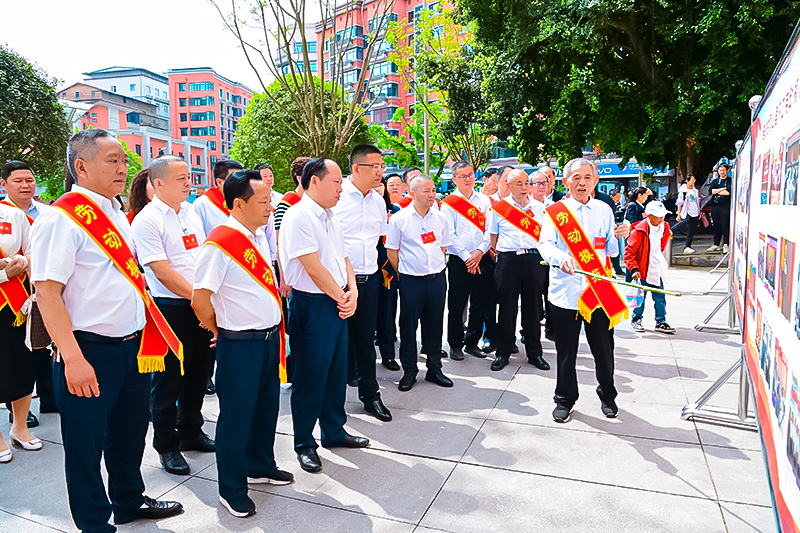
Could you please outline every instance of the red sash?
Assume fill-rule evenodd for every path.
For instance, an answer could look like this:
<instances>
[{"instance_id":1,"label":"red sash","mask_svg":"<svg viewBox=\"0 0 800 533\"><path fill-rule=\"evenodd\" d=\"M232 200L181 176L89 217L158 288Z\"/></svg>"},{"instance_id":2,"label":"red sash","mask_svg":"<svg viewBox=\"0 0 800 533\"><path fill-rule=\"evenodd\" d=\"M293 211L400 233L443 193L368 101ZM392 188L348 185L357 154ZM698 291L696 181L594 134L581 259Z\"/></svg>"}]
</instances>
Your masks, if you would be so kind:
<instances>
[{"instance_id":1,"label":"red sash","mask_svg":"<svg viewBox=\"0 0 800 533\"><path fill-rule=\"evenodd\" d=\"M183 346L146 290L144 278L134 257L125 240L119 235L117 227L99 206L87 196L76 192L70 192L61 196L53 205L66 213L79 227L85 231L136 289L145 304L147 321L144 330L138 356L138 368L140 373L148 373L165 370L164 358L170 348L179 360L183 375Z\"/></svg>"},{"instance_id":2,"label":"red sash","mask_svg":"<svg viewBox=\"0 0 800 533\"><path fill-rule=\"evenodd\" d=\"M413 201L411 197L404 196L397 202L400 207L403 208L408 207L412 202Z\"/></svg>"},{"instance_id":3,"label":"red sash","mask_svg":"<svg viewBox=\"0 0 800 533\"><path fill-rule=\"evenodd\" d=\"M224 197L217 187L213 187L206 191L205 195L211 202L214 205L222 211L226 216L230 216L230 212L225 203Z\"/></svg>"},{"instance_id":4,"label":"red sash","mask_svg":"<svg viewBox=\"0 0 800 533\"><path fill-rule=\"evenodd\" d=\"M485 227L486 217L478 208L462 196L454 194L451 194L443 200L443 203L448 205L456 212L478 228L481 232L485 232Z\"/></svg>"},{"instance_id":5,"label":"red sash","mask_svg":"<svg viewBox=\"0 0 800 533\"><path fill-rule=\"evenodd\" d=\"M496 201L492 208L497 214L517 228L531 237L538 242L541 230L541 224L530 215L505 200Z\"/></svg>"},{"instance_id":6,"label":"red sash","mask_svg":"<svg viewBox=\"0 0 800 533\"><path fill-rule=\"evenodd\" d=\"M290 207L295 205L303 198L294 191L288 191L282 198L280 203L286 203Z\"/></svg>"},{"instance_id":7,"label":"red sash","mask_svg":"<svg viewBox=\"0 0 800 533\"><path fill-rule=\"evenodd\" d=\"M553 204L545 209L552 220L557 231L564 241L579 269L599 275L606 275L607 272L595 249L577 220L568 208L565 203L560 201ZM609 330L618 324L629 316L629 310L625 301L620 295L613 283L587 276L588 286L581 295L578 302L578 310L588 323L593 312L600 305L610 320Z\"/></svg>"},{"instance_id":8,"label":"red sash","mask_svg":"<svg viewBox=\"0 0 800 533\"><path fill-rule=\"evenodd\" d=\"M26 275L23 273L0 284L0 309L2 309L7 303L16 316L15 326L21 325L25 320L25 315L20 311L29 296L23 282ZM6 256L2 249L0 249L0 258L5 258Z\"/></svg>"},{"instance_id":9,"label":"red sash","mask_svg":"<svg viewBox=\"0 0 800 533\"><path fill-rule=\"evenodd\" d=\"M0 204L2 204L18 209L23 210L11 201L6 198L7 199L1 200L0 199ZM23 212L28 220L29 224L33 224L34 223L34 219L24 211Z\"/></svg>"},{"instance_id":10,"label":"red sash","mask_svg":"<svg viewBox=\"0 0 800 533\"><path fill-rule=\"evenodd\" d=\"M278 289L274 283L273 273L270 267L270 263L266 260L253 244L242 232L225 225L219 225L210 232L204 245L215 245L250 274L274 299L281 313L279 344L280 344L279 377L281 383L287 383L286 354L285 323L282 314L282 302Z\"/></svg>"}]
</instances>

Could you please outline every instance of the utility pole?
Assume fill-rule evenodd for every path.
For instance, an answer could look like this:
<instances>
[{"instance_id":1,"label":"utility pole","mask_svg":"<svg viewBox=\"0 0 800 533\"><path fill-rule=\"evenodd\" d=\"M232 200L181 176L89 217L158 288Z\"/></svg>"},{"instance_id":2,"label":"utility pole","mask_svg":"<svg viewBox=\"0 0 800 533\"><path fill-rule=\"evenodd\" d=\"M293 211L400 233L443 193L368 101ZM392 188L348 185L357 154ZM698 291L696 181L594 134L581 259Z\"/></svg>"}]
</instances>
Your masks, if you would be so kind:
<instances>
[{"instance_id":1,"label":"utility pole","mask_svg":"<svg viewBox=\"0 0 800 533\"><path fill-rule=\"evenodd\" d=\"M429 114L424 110L423 125L424 123L424 173L429 176L430 174L430 146L429 123ZM427 85L422 88L424 89L425 105L422 109L426 110L429 98ZM424 0L423 5L423 10L427 13L428 5L428 1Z\"/></svg>"}]
</instances>

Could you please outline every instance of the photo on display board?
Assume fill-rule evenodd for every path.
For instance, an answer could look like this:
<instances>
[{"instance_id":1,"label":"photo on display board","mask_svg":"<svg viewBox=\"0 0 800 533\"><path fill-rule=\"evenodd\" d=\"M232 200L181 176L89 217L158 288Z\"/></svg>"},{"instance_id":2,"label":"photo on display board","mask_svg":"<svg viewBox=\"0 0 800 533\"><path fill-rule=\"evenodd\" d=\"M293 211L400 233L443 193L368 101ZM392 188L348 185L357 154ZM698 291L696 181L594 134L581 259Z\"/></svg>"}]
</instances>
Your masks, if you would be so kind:
<instances>
[{"instance_id":1,"label":"photo on display board","mask_svg":"<svg viewBox=\"0 0 800 533\"><path fill-rule=\"evenodd\" d=\"M783 155L785 148L784 141L781 142L779 149L773 151L772 165L770 171L770 184L769 205L781 205L781 188L783 180L782 169Z\"/></svg>"},{"instance_id":2,"label":"photo on display board","mask_svg":"<svg viewBox=\"0 0 800 533\"><path fill-rule=\"evenodd\" d=\"M786 158L784 169L783 205L797 205L797 192L798 170L798 165L800 165L800 128L790 135L787 141Z\"/></svg>"},{"instance_id":3,"label":"photo on display board","mask_svg":"<svg viewBox=\"0 0 800 533\"><path fill-rule=\"evenodd\" d=\"M763 320L762 307L760 301L757 301L756 328L755 344L757 353L761 354L762 339L763 333Z\"/></svg>"},{"instance_id":4,"label":"photo on display board","mask_svg":"<svg viewBox=\"0 0 800 533\"><path fill-rule=\"evenodd\" d=\"M794 274L792 270L794 268L795 248L796 244L781 237L780 262L780 272L778 296L778 305L782 313L787 320L791 322L792 302L792 293L794 278Z\"/></svg>"},{"instance_id":5,"label":"photo on display board","mask_svg":"<svg viewBox=\"0 0 800 533\"><path fill-rule=\"evenodd\" d=\"M737 210L743 213L747 213L749 208L751 175L750 164L750 151L743 151L739 159L739 165L737 172L739 179L737 182L739 186L737 200Z\"/></svg>"},{"instance_id":6,"label":"photo on display board","mask_svg":"<svg viewBox=\"0 0 800 533\"><path fill-rule=\"evenodd\" d=\"M796 270L795 286L798 288L795 290L794 309L794 318L793 322L796 335L799 340L800 338L800 267L797 267Z\"/></svg>"},{"instance_id":7,"label":"photo on display board","mask_svg":"<svg viewBox=\"0 0 800 533\"><path fill-rule=\"evenodd\" d=\"M768 204L769 202L770 171L771 163L771 151L768 150L761 158L762 167L761 195L761 204Z\"/></svg>"},{"instance_id":8,"label":"photo on display board","mask_svg":"<svg viewBox=\"0 0 800 533\"><path fill-rule=\"evenodd\" d=\"M795 483L800 487L800 392L798 389L798 379L792 374L791 383L791 391L788 406L787 443L787 453L788 459L792 467L795 479Z\"/></svg>"},{"instance_id":9,"label":"photo on display board","mask_svg":"<svg viewBox=\"0 0 800 533\"><path fill-rule=\"evenodd\" d=\"M775 414L779 425L781 425L784 417L784 404L787 368L785 356L778 340L776 338L774 355L772 363L771 380L772 385L771 390L771 400Z\"/></svg>"},{"instance_id":10,"label":"photo on display board","mask_svg":"<svg viewBox=\"0 0 800 533\"><path fill-rule=\"evenodd\" d=\"M759 235L758 264L758 277L763 283L765 279L766 255L766 236L760 232Z\"/></svg>"},{"instance_id":11,"label":"photo on display board","mask_svg":"<svg viewBox=\"0 0 800 533\"><path fill-rule=\"evenodd\" d=\"M767 235L767 241L766 258L765 277L766 287L773 299L775 296L777 268L778 250L778 238Z\"/></svg>"},{"instance_id":12,"label":"photo on display board","mask_svg":"<svg viewBox=\"0 0 800 533\"><path fill-rule=\"evenodd\" d=\"M760 366L767 384L770 385L770 372L772 364L773 348L773 335L772 330L768 322L764 321L762 325L761 351Z\"/></svg>"},{"instance_id":13,"label":"photo on display board","mask_svg":"<svg viewBox=\"0 0 800 533\"><path fill-rule=\"evenodd\" d=\"M756 266L749 262L749 266L747 280L747 292L748 308L751 314L751 319L755 319L755 308L753 304L755 301L755 282L757 275Z\"/></svg>"}]
</instances>

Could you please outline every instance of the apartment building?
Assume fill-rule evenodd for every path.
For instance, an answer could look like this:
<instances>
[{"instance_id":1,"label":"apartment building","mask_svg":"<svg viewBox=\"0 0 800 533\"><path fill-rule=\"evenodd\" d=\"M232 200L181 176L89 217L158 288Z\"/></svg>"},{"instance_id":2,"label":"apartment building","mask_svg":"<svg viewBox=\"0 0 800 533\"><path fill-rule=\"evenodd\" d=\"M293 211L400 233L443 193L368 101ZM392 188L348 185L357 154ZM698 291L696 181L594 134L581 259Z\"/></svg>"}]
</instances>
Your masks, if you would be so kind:
<instances>
[{"instance_id":1,"label":"apartment building","mask_svg":"<svg viewBox=\"0 0 800 533\"><path fill-rule=\"evenodd\" d=\"M152 104L156 106L156 115L168 121L170 117L169 102L168 78L143 68L136 68L116 66L85 73L84 83L114 93L129 97Z\"/></svg>"}]
</instances>

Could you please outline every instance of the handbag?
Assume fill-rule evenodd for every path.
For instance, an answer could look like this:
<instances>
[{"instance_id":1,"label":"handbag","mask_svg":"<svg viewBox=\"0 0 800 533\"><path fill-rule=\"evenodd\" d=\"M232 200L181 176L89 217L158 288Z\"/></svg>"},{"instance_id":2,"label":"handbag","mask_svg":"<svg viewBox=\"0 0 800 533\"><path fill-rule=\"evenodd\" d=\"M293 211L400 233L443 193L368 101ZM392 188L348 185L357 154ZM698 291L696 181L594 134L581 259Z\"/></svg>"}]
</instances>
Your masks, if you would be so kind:
<instances>
[{"instance_id":1,"label":"handbag","mask_svg":"<svg viewBox=\"0 0 800 533\"><path fill-rule=\"evenodd\" d=\"M26 345L31 351L50 347L53 342L47 330L43 320L34 293L26 303L27 308L26 341Z\"/></svg>"},{"instance_id":2,"label":"handbag","mask_svg":"<svg viewBox=\"0 0 800 533\"><path fill-rule=\"evenodd\" d=\"M705 228L709 227L710 223L708 219L708 216L703 212L701 212L699 216L702 223Z\"/></svg>"}]
</instances>

